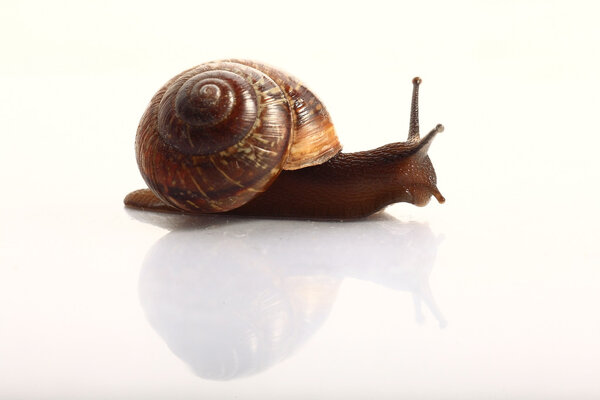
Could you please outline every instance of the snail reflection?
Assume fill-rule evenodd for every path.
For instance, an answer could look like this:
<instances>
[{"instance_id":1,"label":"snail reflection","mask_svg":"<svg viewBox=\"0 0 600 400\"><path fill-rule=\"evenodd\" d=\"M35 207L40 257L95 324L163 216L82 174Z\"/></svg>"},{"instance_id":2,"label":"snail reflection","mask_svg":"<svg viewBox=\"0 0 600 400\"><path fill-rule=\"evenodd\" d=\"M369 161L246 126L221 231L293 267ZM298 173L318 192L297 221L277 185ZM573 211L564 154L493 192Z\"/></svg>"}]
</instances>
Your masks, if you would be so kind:
<instances>
[{"instance_id":1,"label":"snail reflection","mask_svg":"<svg viewBox=\"0 0 600 400\"><path fill-rule=\"evenodd\" d=\"M309 340L327 319L343 279L349 277L371 281L394 289L407 291L413 294L417 321L423 319L422 302L443 327L445 322L429 291L428 278L434 263L439 240L425 224L403 223L384 215L354 223L253 220L217 217L183 218L177 215L153 215L151 222L173 229L151 248L144 262L140 278L139 289L141 302L150 323L174 353L188 364L197 375L207 379L226 380L252 375L267 369L288 357ZM148 220L142 213L130 212L135 218Z\"/></svg>"}]
</instances>

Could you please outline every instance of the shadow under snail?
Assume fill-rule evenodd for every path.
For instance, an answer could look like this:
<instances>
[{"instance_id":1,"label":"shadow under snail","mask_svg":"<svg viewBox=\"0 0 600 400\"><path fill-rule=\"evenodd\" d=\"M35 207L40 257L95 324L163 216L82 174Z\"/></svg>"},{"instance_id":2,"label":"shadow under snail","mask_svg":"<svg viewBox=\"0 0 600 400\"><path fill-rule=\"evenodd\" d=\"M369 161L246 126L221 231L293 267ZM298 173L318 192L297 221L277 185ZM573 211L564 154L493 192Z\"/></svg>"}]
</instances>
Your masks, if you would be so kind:
<instances>
[{"instance_id":1,"label":"shadow under snail","mask_svg":"<svg viewBox=\"0 0 600 400\"><path fill-rule=\"evenodd\" d=\"M139 124L135 144L137 161L142 175L149 188L135 191L125 197L125 206L146 210L195 214L220 213L275 217L339 219L366 217L395 202L407 202L420 206L426 205L432 195L442 204L445 200L436 186L436 175L427 151L434 137L445 129L439 124L421 139L419 132L418 93L421 78L414 78L408 138L406 142L391 143L372 150L352 153L343 153L328 112L316 96L295 78L266 65L246 60L227 60L202 64L181 73L170 80L154 95Z\"/></svg>"}]
</instances>

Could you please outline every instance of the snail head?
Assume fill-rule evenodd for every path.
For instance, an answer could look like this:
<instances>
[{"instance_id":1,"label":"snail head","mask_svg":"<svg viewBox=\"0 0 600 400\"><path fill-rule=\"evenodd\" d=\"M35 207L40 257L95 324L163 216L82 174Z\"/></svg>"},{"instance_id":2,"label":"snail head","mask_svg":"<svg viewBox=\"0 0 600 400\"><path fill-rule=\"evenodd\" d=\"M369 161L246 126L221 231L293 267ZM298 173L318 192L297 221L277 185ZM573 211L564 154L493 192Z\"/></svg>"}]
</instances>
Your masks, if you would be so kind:
<instances>
[{"instance_id":1,"label":"snail head","mask_svg":"<svg viewBox=\"0 0 600 400\"><path fill-rule=\"evenodd\" d=\"M396 179L400 181L399 187L403 187L403 193L396 194L401 200L411 203L417 206L424 206L429 203L431 196L435 197L440 204L445 202L445 199L436 186L437 180L435 170L427 153L432 142L436 135L444 131L444 126L439 124L421 139L419 125L419 87L422 81L420 77L415 77L412 82L413 86L408 139L406 142L393 144L402 148L397 151L403 155L396 160L398 162Z\"/></svg>"}]
</instances>

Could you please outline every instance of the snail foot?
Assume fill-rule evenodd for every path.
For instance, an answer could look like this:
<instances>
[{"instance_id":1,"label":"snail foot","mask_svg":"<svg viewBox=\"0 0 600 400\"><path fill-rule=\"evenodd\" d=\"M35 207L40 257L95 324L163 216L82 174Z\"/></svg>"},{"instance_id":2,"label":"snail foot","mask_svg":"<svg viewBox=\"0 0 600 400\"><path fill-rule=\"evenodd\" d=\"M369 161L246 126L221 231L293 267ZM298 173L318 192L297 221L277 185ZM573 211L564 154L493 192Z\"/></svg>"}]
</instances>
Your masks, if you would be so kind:
<instances>
[{"instance_id":1,"label":"snail foot","mask_svg":"<svg viewBox=\"0 0 600 400\"><path fill-rule=\"evenodd\" d=\"M141 189L132 192L127 195L124 200L124 203L126 207L149 211L157 212L180 213L182 212L171 206L166 204L161 200L149 189Z\"/></svg>"}]
</instances>

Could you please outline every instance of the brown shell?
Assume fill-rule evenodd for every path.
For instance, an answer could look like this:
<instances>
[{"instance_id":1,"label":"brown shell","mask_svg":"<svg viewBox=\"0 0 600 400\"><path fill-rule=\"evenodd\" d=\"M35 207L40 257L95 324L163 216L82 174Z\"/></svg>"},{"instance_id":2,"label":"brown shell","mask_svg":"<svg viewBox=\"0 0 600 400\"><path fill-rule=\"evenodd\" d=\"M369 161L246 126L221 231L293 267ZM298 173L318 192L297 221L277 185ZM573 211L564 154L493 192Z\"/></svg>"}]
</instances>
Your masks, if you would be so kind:
<instances>
[{"instance_id":1,"label":"brown shell","mask_svg":"<svg viewBox=\"0 0 600 400\"><path fill-rule=\"evenodd\" d=\"M278 86L282 88L289 102L292 106L294 122L294 140L288 159L284 165L284 169L292 170L320 164L328 160L340 152L342 147L337 137L332 121L325 107L315 94L302 84L297 78L267 65L247 60L232 59L227 61L248 65L263 72L276 82Z\"/></svg>"},{"instance_id":2,"label":"brown shell","mask_svg":"<svg viewBox=\"0 0 600 400\"><path fill-rule=\"evenodd\" d=\"M174 77L155 94L140 122L136 138L136 152L138 164L143 177L150 188L165 203L187 212L221 212L231 210L241 206L268 188L283 168L294 169L325 162L339 152L340 146L326 110L310 91L285 74L263 65L246 61L222 61L199 65Z\"/></svg>"}]
</instances>

